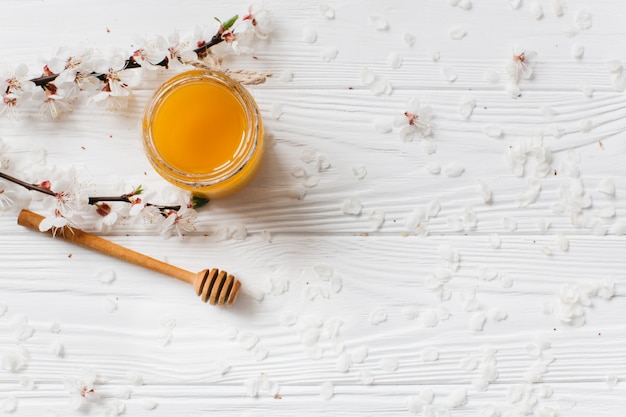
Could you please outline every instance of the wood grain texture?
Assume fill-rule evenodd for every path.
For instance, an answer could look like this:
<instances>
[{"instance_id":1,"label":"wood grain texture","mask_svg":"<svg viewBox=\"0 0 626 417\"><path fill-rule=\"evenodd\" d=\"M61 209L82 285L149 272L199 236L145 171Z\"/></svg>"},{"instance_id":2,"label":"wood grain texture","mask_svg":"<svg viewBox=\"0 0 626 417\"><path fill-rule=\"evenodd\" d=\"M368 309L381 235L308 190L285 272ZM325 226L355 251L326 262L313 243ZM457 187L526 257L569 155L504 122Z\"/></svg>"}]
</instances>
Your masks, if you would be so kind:
<instances>
[{"instance_id":1,"label":"wood grain texture","mask_svg":"<svg viewBox=\"0 0 626 417\"><path fill-rule=\"evenodd\" d=\"M557 18L552 8L556 1L525 1L515 10L508 1L475 1L467 12L444 1L328 1L335 19L324 18L319 2L268 1L278 28L267 41L256 42L254 57L238 56L226 62L233 67L273 72L272 79L250 89L262 111L271 145L259 174L245 190L201 209L196 232L165 240L144 224L122 224L105 238L191 272L214 267L227 270L242 281L242 292L234 308L223 310L200 304L188 285L18 227L14 212L0 215L0 414L20 416L132 415L255 416L488 416L492 406L503 416L617 416L626 408L623 380L626 376L624 306L626 150L624 93L617 90L606 62L626 59L621 43L626 4L615 0L564 0L565 14ZM75 166L91 194L117 194L141 183L156 200L167 201L167 185L151 169L141 150L139 119L150 94L169 75L161 73L137 82L127 111L108 114L84 102L59 121L39 120L36 109L27 109L18 122L0 119L0 131L13 167L33 181L42 181L48 168ZM108 2L59 0L55 1L3 1L2 61L10 66L26 62L35 76L57 47L83 44L102 48L131 46L133 35L190 34L196 25L247 11L247 2L161 1ZM401 116L412 97L433 107L435 153L420 139L405 143L397 130L383 134L374 126ZM521 142L540 135L552 158L547 175L534 178L535 162L530 154L521 177L506 164L505 154ZM516 44L538 52L533 80L520 81L521 97L511 99L505 67ZM94 390L103 397L78 411L69 409L65 378L80 377L84 367L97 371ZM591 204L574 217L555 209L578 177ZM392 93L377 95L360 80L363 67L390 83ZM446 167L454 162L465 169L458 178L428 172L428 163ZM568 35L582 9L591 12L593 27ZM561 314L574 305L586 321L580 328L563 322ZM427 236L414 224L419 213L437 202L441 211L424 221ZM325 171L303 160L303 152L315 152L331 164ZM344 214L341 206L351 197L363 204L359 215ZM469 98L477 105L467 120L458 109ZM368 217L375 209L386 216L379 230ZM484 134L488 125L500 126L504 135L496 139ZM321 56L328 47L338 49L337 58L326 63ZM381 17L389 23L388 30L377 30L370 19ZM541 188L534 203L523 196L533 185ZM391 51L403 59L395 70L386 61ZM452 41L449 30L461 26L468 35ZM317 34L314 44L303 41L303 28ZM600 191L607 179L615 184L615 195ZM492 202L484 202L480 184L492 190ZM306 188L301 170L320 182ZM615 284L613 297L602 298L608 282ZM417 37L411 48L402 41L405 32ZM576 44L585 47L581 60L571 54ZM579 298L563 302L566 291L578 291ZM289 197L294 189L306 189L303 199ZM420 409L420 393L434 399ZM454 70L457 78L449 82L444 72ZM446 256L456 249L458 265ZM544 18L532 17L540 4ZM367 169L360 180L353 169Z\"/></svg>"}]
</instances>

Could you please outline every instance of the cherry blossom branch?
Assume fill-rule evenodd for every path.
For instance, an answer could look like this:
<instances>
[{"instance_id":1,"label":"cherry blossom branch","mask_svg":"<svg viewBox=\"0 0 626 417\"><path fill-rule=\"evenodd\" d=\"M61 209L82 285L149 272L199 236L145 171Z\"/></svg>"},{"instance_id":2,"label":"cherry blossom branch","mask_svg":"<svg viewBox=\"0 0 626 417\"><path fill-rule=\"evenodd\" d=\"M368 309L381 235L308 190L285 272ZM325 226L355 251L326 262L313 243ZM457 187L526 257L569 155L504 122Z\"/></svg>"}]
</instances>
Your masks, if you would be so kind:
<instances>
[{"instance_id":1,"label":"cherry blossom branch","mask_svg":"<svg viewBox=\"0 0 626 417\"><path fill-rule=\"evenodd\" d=\"M40 192L54 197L55 193L51 190L40 185L28 183L19 179L2 172L0 172L0 177L20 186L27 189L27 190Z\"/></svg>"},{"instance_id":2,"label":"cherry blossom branch","mask_svg":"<svg viewBox=\"0 0 626 417\"><path fill-rule=\"evenodd\" d=\"M131 204L137 203L133 198L143 193L143 188L140 185L131 192L117 196L102 196L88 197L87 204L97 206L101 203L108 202L123 202ZM50 189L47 180L40 184L34 184L26 182L3 172L0 172L0 177L6 180L22 187L28 190L42 193L57 198L60 194ZM171 210L177 211L181 209L181 205L159 205L151 203L145 203L146 206L154 207L163 212ZM207 204L209 200L201 196L193 195L190 206L193 208L199 208Z\"/></svg>"},{"instance_id":3,"label":"cherry blossom branch","mask_svg":"<svg viewBox=\"0 0 626 417\"><path fill-rule=\"evenodd\" d=\"M198 42L198 47L193 50L200 59L207 55L210 48L228 39L233 34L229 31L239 17L237 14L230 19L220 24L220 26L216 34L208 41L202 41ZM57 73L54 73L30 79L35 85L43 88L44 87L55 80L60 75ZM134 59L136 58L132 55L126 59L122 70L135 68L139 68L142 66ZM166 55L163 60L152 65L166 67L167 68L170 60ZM90 75L102 81L107 81L107 74L100 74L93 72Z\"/></svg>"}]
</instances>

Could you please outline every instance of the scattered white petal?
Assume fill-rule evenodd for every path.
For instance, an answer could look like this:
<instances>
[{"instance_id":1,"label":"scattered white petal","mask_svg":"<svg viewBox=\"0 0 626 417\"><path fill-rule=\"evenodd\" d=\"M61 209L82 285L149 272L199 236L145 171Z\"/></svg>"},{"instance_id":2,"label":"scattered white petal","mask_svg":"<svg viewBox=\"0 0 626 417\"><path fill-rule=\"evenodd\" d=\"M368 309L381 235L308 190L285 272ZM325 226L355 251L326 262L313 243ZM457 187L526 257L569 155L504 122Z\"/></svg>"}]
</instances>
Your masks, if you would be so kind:
<instances>
[{"instance_id":1,"label":"scattered white petal","mask_svg":"<svg viewBox=\"0 0 626 417\"><path fill-rule=\"evenodd\" d=\"M463 28L459 26L455 26L449 29L448 36L453 40L460 40L464 38L467 34L466 30Z\"/></svg>"},{"instance_id":2,"label":"scattered white petal","mask_svg":"<svg viewBox=\"0 0 626 417\"><path fill-rule=\"evenodd\" d=\"M259 341L259 336L249 331L239 332L238 338L238 342L244 349L249 350L253 349Z\"/></svg>"},{"instance_id":3,"label":"scattered white petal","mask_svg":"<svg viewBox=\"0 0 626 417\"><path fill-rule=\"evenodd\" d=\"M485 183L481 181L479 184L479 192L482 199L485 204L491 204L493 201L493 195L491 190L489 186Z\"/></svg>"},{"instance_id":4,"label":"scattered white petal","mask_svg":"<svg viewBox=\"0 0 626 417\"><path fill-rule=\"evenodd\" d=\"M394 52L390 52L387 57L386 61L388 65L389 65L391 69L398 69L402 66L402 62L403 62L402 58L398 53Z\"/></svg>"},{"instance_id":5,"label":"scattered white petal","mask_svg":"<svg viewBox=\"0 0 626 417\"><path fill-rule=\"evenodd\" d=\"M365 346L361 346L356 348L352 351L351 356L353 363L357 363L358 364L363 363L368 356L369 349Z\"/></svg>"},{"instance_id":6,"label":"scattered white petal","mask_svg":"<svg viewBox=\"0 0 626 417\"><path fill-rule=\"evenodd\" d=\"M260 238L266 242L271 243L273 238L271 232L270 232L267 230L262 230L260 233Z\"/></svg>"},{"instance_id":7,"label":"scattered white petal","mask_svg":"<svg viewBox=\"0 0 626 417\"><path fill-rule=\"evenodd\" d=\"M496 125L488 125L483 128L483 132L486 136L497 139L502 137L503 133L503 131L501 127Z\"/></svg>"},{"instance_id":8,"label":"scattered white petal","mask_svg":"<svg viewBox=\"0 0 626 417\"><path fill-rule=\"evenodd\" d=\"M353 165L352 168L352 174L353 174L355 178L359 179L359 180L364 178L367 174L367 169L365 165L358 164L360 165Z\"/></svg>"},{"instance_id":9,"label":"scattered white petal","mask_svg":"<svg viewBox=\"0 0 626 417\"><path fill-rule=\"evenodd\" d=\"M27 376L23 376L19 378L19 380L20 386L27 390L31 391L35 389L35 383L33 379Z\"/></svg>"},{"instance_id":10,"label":"scattered white petal","mask_svg":"<svg viewBox=\"0 0 626 417\"><path fill-rule=\"evenodd\" d=\"M438 62L440 59L441 58L440 51L436 50L431 50L430 52L431 58L433 61L434 62Z\"/></svg>"},{"instance_id":11,"label":"scattered white petal","mask_svg":"<svg viewBox=\"0 0 626 417\"><path fill-rule=\"evenodd\" d=\"M453 162L446 164L443 169L444 173L449 177L452 178L456 178L460 176L465 172L465 168L463 166L456 162Z\"/></svg>"},{"instance_id":12,"label":"scattered white petal","mask_svg":"<svg viewBox=\"0 0 626 417\"><path fill-rule=\"evenodd\" d=\"M522 0L509 0L509 3L512 9L518 9L521 5Z\"/></svg>"},{"instance_id":13,"label":"scattered white petal","mask_svg":"<svg viewBox=\"0 0 626 417\"><path fill-rule=\"evenodd\" d=\"M330 286L332 291L336 293L338 293L342 290L343 286L343 281L340 275L333 275L330 279Z\"/></svg>"},{"instance_id":14,"label":"scattered white petal","mask_svg":"<svg viewBox=\"0 0 626 417\"><path fill-rule=\"evenodd\" d=\"M623 71L623 66L621 61L619 60L610 60L606 62L606 67L608 71L609 72L616 75L621 74Z\"/></svg>"},{"instance_id":15,"label":"scattered white petal","mask_svg":"<svg viewBox=\"0 0 626 417\"><path fill-rule=\"evenodd\" d=\"M459 113L465 120L469 119L473 112L476 106L476 101L474 98L468 97L463 97L462 96L461 101L459 108Z\"/></svg>"},{"instance_id":16,"label":"scattered white petal","mask_svg":"<svg viewBox=\"0 0 626 417\"><path fill-rule=\"evenodd\" d=\"M393 123L391 120L379 118L375 118L373 122L374 128L377 131L381 133L385 133L386 134L392 132L393 128Z\"/></svg>"},{"instance_id":17,"label":"scattered white petal","mask_svg":"<svg viewBox=\"0 0 626 417\"><path fill-rule=\"evenodd\" d=\"M439 352L437 348L433 347L425 347L421 352L421 358L423 362L434 362L438 360L439 356Z\"/></svg>"},{"instance_id":18,"label":"scattered white petal","mask_svg":"<svg viewBox=\"0 0 626 417\"><path fill-rule=\"evenodd\" d=\"M609 196L615 196L615 184L614 180L610 179L603 179L600 183L597 188L598 191L605 194Z\"/></svg>"},{"instance_id":19,"label":"scattered white petal","mask_svg":"<svg viewBox=\"0 0 626 417\"><path fill-rule=\"evenodd\" d=\"M117 299L115 298L108 297L104 299L104 310L108 313L115 313L117 310Z\"/></svg>"},{"instance_id":20,"label":"scattered white petal","mask_svg":"<svg viewBox=\"0 0 626 417\"><path fill-rule=\"evenodd\" d=\"M305 26L302 30L302 38L304 42L309 43L315 43L317 39L317 34L313 29L306 27Z\"/></svg>"},{"instance_id":21,"label":"scattered white petal","mask_svg":"<svg viewBox=\"0 0 626 417\"><path fill-rule=\"evenodd\" d=\"M319 264L313 267L313 268L319 278L325 281L328 281L333 274L333 270L329 265L323 264Z\"/></svg>"},{"instance_id":22,"label":"scattered white petal","mask_svg":"<svg viewBox=\"0 0 626 417\"><path fill-rule=\"evenodd\" d=\"M472 5L471 1L467 0L460 0L456 6L461 9L467 11L472 9Z\"/></svg>"},{"instance_id":23,"label":"scattered white petal","mask_svg":"<svg viewBox=\"0 0 626 417\"><path fill-rule=\"evenodd\" d=\"M564 15L566 7L564 0L552 0L551 5L552 3L552 10L556 17L561 17Z\"/></svg>"},{"instance_id":24,"label":"scattered white petal","mask_svg":"<svg viewBox=\"0 0 626 417\"><path fill-rule=\"evenodd\" d=\"M460 363L460 367L463 371L470 372L474 370L478 367L479 363L477 359L473 357L468 355L461 359Z\"/></svg>"},{"instance_id":25,"label":"scattered white petal","mask_svg":"<svg viewBox=\"0 0 626 417\"><path fill-rule=\"evenodd\" d=\"M608 389L611 390L613 390L618 383L619 382L619 378L614 374L612 373L607 375L607 381L606 379Z\"/></svg>"},{"instance_id":26,"label":"scattered white petal","mask_svg":"<svg viewBox=\"0 0 626 417\"><path fill-rule=\"evenodd\" d=\"M442 72L444 76L445 79L450 82L454 82L457 78L457 72L455 68L451 66L445 64L442 68Z\"/></svg>"},{"instance_id":27,"label":"scattered white petal","mask_svg":"<svg viewBox=\"0 0 626 417\"><path fill-rule=\"evenodd\" d=\"M399 361L395 358L384 358L379 361L379 367L383 370L387 372L392 372L397 370L399 365Z\"/></svg>"},{"instance_id":28,"label":"scattered white petal","mask_svg":"<svg viewBox=\"0 0 626 417\"><path fill-rule=\"evenodd\" d=\"M27 324L20 324L15 330L15 337L18 342L23 342L29 339L33 336L35 331L34 328Z\"/></svg>"},{"instance_id":29,"label":"scattered white petal","mask_svg":"<svg viewBox=\"0 0 626 417\"><path fill-rule=\"evenodd\" d=\"M216 373L217 371L218 375L223 376L230 371L231 367L230 363L227 362L223 360L220 360L215 363Z\"/></svg>"},{"instance_id":30,"label":"scattered white petal","mask_svg":"<svg viewBox=\"0 0 626 417\"><path fill-rule=\"evenodd\" d=\"M555 237L556 238L556 242L559 249L565 252L569 250L569 240L565 235L561 233L557 233Z\"/></svg>"},{"instance_id":31,"label":"scattered white petal","mask_svg":"<svg viewBox=\"0 0 626 417\"><path fill-rule=\"evenodd\" d=\"M586 133L588 133L593 129L594 125L593 121L590 119L585 119L580 122L580 126L581 132Z\"/></svg>"},{"instance_id":32,"label":"scattered white petal","mask_svg":"<svg viewBox=\"0 0 626 417\"><path fill-rule=\"evenodd\" d=\"M312 175L307 177L302 181L302 185L303 185L308 188L312 188L318 185L320 181L320 177L316 175Z\"/></svg>"},{"instance_id":33,"label":"scattered white petal","mask_svg":"<svg viewBox=\"0 0 626 417\"><path fill-rule=\"evenodd\" d=\"M283 109L282 104L278 103L273 103L271 109L271 115L275 120L279 120L283 113Z\"/></svg>"},{"instance_id":34,"label":"scattered white petal","mask_svg":"<svg viewBox=\"0 0 626 417\"><path fill-rule=\"evenodd\" d=\"M335 17L335 11L332 7L325 4L320 4L319 6L319 10L323 17L324 17L329 20L333 20Z\"/></svg>"},{"instance_id":35,"label":"scattered white petal","mask_svg":"<svg viewBox=\"0 0 626 417\"><path fill-rule=\"evenodd\" d=\"M447 398L446 403L450 408L457 408L462 406L467 403L467 393L465 388L460 388L453 391L449 394Z\"/></svg>"},{"instance_id":36,"label":"scattered white petal","mask_svg":"<svg viewBox=\"0 0 626 417\"><path fill-rule=\"evenodd\" d=\"M499 279L500 283L500 285L504 288L511 288L513 285L513 278L508 274L501 274Z\"/></svg>"},{"instance_id":37,"label":"scattered white petal","mask_svg":"<svg viewBox=\"0 0 626 417\"><path fill-rule=\"evenodd\" d=\"M485 323L486 321L486 317L484 313L479 312L472 315L469 320L469 326L471 330L478 331L482 331Z\"/></svg>"},{"instance_id":38,"label":"scattered white petal","mask_svg":"<svg viewBox=\"0 0 626 417\"><path fill-rule=\"evenodd\" d=\"M293 79L293 74L291 71L287 70L284 70L279 74L278 79L283 82L291 82Z\"/></svg>"},{"instance_id":39,"label":"scattered white petal","mask_svg":"<svg viewBox=\"0 0 626 417\"><path fill-rule=\"evenodd\" d=\"M371 230L373 231L377 231L381 229L385 221L385 214L386 213L381 210L375 210L371 211L368 217L371 223Z\"/></svg>"},{"instance_id":40,"label":"scattered white petal","mask_svg":"<svg viewBox=\"0 0 626 417\"><path fill-rule=\"evenodd\" d=\"M8 306L5 304L0 304L0 317L4 316L8 310Z\"/></svg>"},{"instance_id":41,"label":"scattered white petal","mask_svg":"<svg viewBox=\"0 0 626 417\"><path fill-rule=\"evenodd\" d=\"M571 48L571 52L572 56L576 59L580 59L583 57L585 49L583 48L585 47L579 44L573 44Z\"/></svg>"},{"instance_id":42,"label":"scattered white petal","mask_svg":"<svg viewBox=\"0 0 626 417\"><path fill-rule=\"evenodd\" d=\"M427 328L432 328L436 327L439 323L439 316L435 309L427 309L419 314L422 325Z\"/></svg>"},{"instance_id":43,"label":"scattered white petal","mask_svg":"<svg viewBox=\"0 0 626 417\"><path fill-rule=\"evenodd\" d=\"M264 346L259 344L254 348L254 352L255 358L258 361L262 361L267 358L269 354L269 350Z\"/></svg>"},{"instance_id":44,"label":"scattered white petal","mask_svg":"<svg viewBox=\"0 0 626 417\"><path fill-rule=\"evenodd\" d=\"M141 404L142 404L142 408L148 411L151 411L157 408L159 403L153 400L143 400Z\"/></svg>"},{"instance_id":45,"label":"scattered white petal","mask_svg":"<svg viewBox=\"0 0 626 417\"><path fill-rule=\"evenodd\" d=\"M418 317L419 315L419 308L416 306L406 306L402 308L402 313L407 319L412 320Z\"/></svg>"},{"instance_id":46,"label":"scattered white petal","mask_svg":"<svg viewBox=\"0 0 626 417\"><path fill-rule=\"evenodd\" d=\"M293 313L288 311L286 312L282 312L279 317L279 320L282 325L287 327L292 326L297 322L297 316Z\"/></svg>"},{"instance_id":47,"label":"scattered white petal","mask_svg":"<svg viewBox=\"0 0 626 417\"><path fill-rule=\"evenodd\" d=\"M320 395L323 400L330 400L334 395L334 386L332 382L328 381L321 383L320 390Z\"/></svg>"},{"instance_id":48,"label":"scattered white petal","mask_svg":"<svg viewBox=\"0 0 626 417\"><path fill-rule=\"evenodd\" d=\"M334 47L328 47L323 49L320 56L321 56L322 61L329 62L333 60L337 57L339 51L338 48Z\"/></svg>"},{"instance_id":49,"label":"scattered white petal","mask_svg":"<svg viewBox=\"0 0 626 417\"><path fill-rule=\"evenodd\" d=\"M389 29L389 25L388 21L384 18L380 16L370 16L370 23L376 30L381 31L385 31Z\"/></svg>"},{"instance_id":50,"label":"scattered white petal","mask_svg":"<svg viewBox=\"0 0 626 417\"><path fill-rule=\"evenodd\" d=\"M16 410L18 405L18 401L16 397L12 396L11 396L4 398L4 399L2 403L2 410L7 413L12 413Z\"/></svg>"},{"instance_id":51,"label":"scattered white petal","mask_svg":"<svg viewBox=\"0 0 626 417\"><path fill-rule=\"evenodd\" d=\"M352 198L347 198L343 201L341 209L344 214L349 215L355 215L355 216L360 214L362 210L362 204L357 198L351 197Z\"/></svg>"},{"instance_id":52,"label":"scattered white petal","mask_svg":"<svg viewBox=\"0 0 626 417\"><path fill-rule=\"evenodd\" d=\"M54 355L60 357L64 355L64 345L58 342L53 342L50 346L50 352Z\"/></svg>"},{"instance_id":53,"label":"scattered white petal","mask_svg":"<svg viewBox=\"0 0 626 417\"><path fill-rule=\"evenodd\" d=\"M407 47L413 47L416 41L416 36L410 33L404 33L403 36L403 41Z\"/></svg>"},{"instance_id":54,"label":"scattered white petal","mask_svg":"<svg viewBox=\"0 0 626 417\"><path fill-rule=\"evenodd\" d=\"M375 73L368 67L363 67L360 72L360 80L363 85L368 85L368 86L374 83L377 78Z\"/></svg>"},{"instance_id":55,"label":"scattered white petal","mask_svg":"<svg viewBox=\"0 0 626 417\"><path fill-rule=\"evenodd\" d=\"M499 249L501 246L502 240L501 242L501 238L498 233L493 233L489 235L489 240L490 246L494 249Z\"/></svg>"},{"instance_id":56,"label":"scattered white petal","mask_svg":"<svg viewBox=\"0 0 626 417\"><path fill-rule=\"evenodd\" d=\"M130 384L136 386L140 386L144 385L144 382L143 377L140 373L136 372L129 372L125 375Z\"/></svg>"},{"instance_id":57,"label":"scattered white petal","mask_svg":"<svg viewBox=\"0 0 626 417\"><path fill-rule=\"evenodd\" d=\"M506 85L505 89L508 95L512 98L517 98L521 96L521 90L519 86L516 84L510 83Z\"/></svg>"},{"instance_id":58,"label":"scattered white petal","mask_svg":"<svg viewBox=\"0 0 626 417\"><path fill-rule=\"evenodd\" d=\"M540 3L533 3L531 6L531 10L533 17L537 20L541 20L543 17L543 9Z\"/></svg>"},{"instance_id":59,"label":"scattered white petal","mask_svg":"<svg viewBox=\"0 0 626 417\"><path fill-rule=\"evenodd\" d=\"M576 13L575 18L575 24L578 29L583 30L587 30L591 28L592 26L592 16L590 12L585 9L582 9Z\"/></svg>"},{"instance_id":60,"label":"scattered white petal","mask_svg":"<svg viewBox=\"0 0 626 417\"><path fill-rule=\"evenodd\" d=\"M505 311L499 308L494 308L489 311L489 315L492 320L497 321L502 321L507 319L509 314Z\"/></svg>"},{"instance_id":61,"label":"scattered white petal","mask_svg":"<svg viewBox=\"0 0 626 417\"><path fill-rule=\"evenodd\" d=\"M337 358L336 365L336 369L340 372L348 372L351 366L352 366L352 362L351 358L349 354L344 352Z\"/></svg>"},{"instance_id":62,"label":"scattered white petal","mask_svg":"<svg viewBox=\"0 0 626 417\"><path fill-rule=\"evenodd\" d=\"M506 230L510 232L514 232L517 228L517 222L516 220L508 216L503 218L503 225Z\"/></svg>"},{"instance_id":63,"label":"scattered white petal","mask_svg":"<svg viewBox=\"0 0 626 417\"><path fill-rule=\"evenodd\" d=\"M378 325L386 321L388 317L387 313L382 309L378 308L379 309L375 309L370 313L369 320L370 324L373 325Z\"/></svg>"},{"instance_id":64,"label":"scattered white petal","mask_svg":"<svg viewBox=\"0 0 626 417\"><path fill-rule=\"evenodd\" d=\"M298 185L288 188L287 192L287 196L292 199L300 200L304 199L304 198L306 194L306 189L303 184L298 184Z\"/></svg>"},{"instance_id":65,"label":"scattered white petal","mask_svg":"<svg viewBox=\"0 0 626 417\"><path fill-rule=\"evenodd\" d=\"M359 373L359 380L362 384L366 385L370 385L374 383L375 379L373 373L367 370L360 370Z\"/></svg>"},{"instance_id":66,"label":"scattered white petal","mask_svg":"<svg viewBox=\"0 0 626 417\"><path fill-rule=\"evenodd\" d=\"M110 269L105 269L107 270L101 270L96 272L94 276L96 280L104 284L110 284L115 280L116 276L116 274L114 270Z\"/></svg>"}]
</instances>

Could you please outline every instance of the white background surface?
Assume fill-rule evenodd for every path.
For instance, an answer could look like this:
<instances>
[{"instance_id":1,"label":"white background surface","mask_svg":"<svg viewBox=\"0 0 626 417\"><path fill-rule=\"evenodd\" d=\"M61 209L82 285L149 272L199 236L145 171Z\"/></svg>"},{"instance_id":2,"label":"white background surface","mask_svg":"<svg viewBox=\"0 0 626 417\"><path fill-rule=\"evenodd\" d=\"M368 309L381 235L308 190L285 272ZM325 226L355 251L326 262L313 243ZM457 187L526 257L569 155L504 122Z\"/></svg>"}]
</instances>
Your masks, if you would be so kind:
<instances>
[{"instance_id":1,"label":"white background surface","mask_svg":"<svg viewBox=\"0 0 626 417\"><path fill-rule=\"evenodd\" d=\"M0 320L0 354L5 360L25 348L29 355L23 370L0 369L0 402L7 415L23 416L104 414L205 416L410 415L431 390L435 398L419 415L489 416L493 406L501 415L617 416L626 411L626 338L624 322L624 242L625 190L624 94L616 89L606 62L624 58L626 3L615 0L587 1L563 0L565 14L556 17L552 1L523 1L516 10L505 0L474 1L469 11L443 1L329 1L336 18L325 19L317 2L269 1L277 29L268 40L256 43L255 58L237 57L232 66L273 72L274 78L252 89L273 140L258 176L247 189L200 211L198 232L163 240L157 232L141 225L117 229L106 238L191 271L218 266L242 280L244 292L233 309L224 310L201 303L188 285L18 227L14 213L0 216L0 303L8 308ZM127 47L135 35L191 34L196 26L246 10L245 2L165 1L1 1L0 50L3 64L27 63L34 75L59 46ZM83 104L60 121L40 120L34 111L23 113L18 123L0 119L0 131L12 161L24 161L43 148L47 167L75 165L99 194L109 193L115 183L140 184L157 194L167 186L150 168L141 149L139 125L143 105L163 77L134 85L133 101L127 111L111 114ZM404 142L397 130L384 134L373 123L401 116L410 97L433 107L435 153L427 154L421 141ZM536 178L531 155L523 177L515 176L505 161L506 150L540 134L553 156L549 175ZM576 327L561 321L561 291L568 286L595 285L614 280L614 297L579 300L586 324ZM77 412L70 410L63 379L80 376L86 367L99 375L94 388L103 398ZM534 79L520 81L520 98L509 96L506 68L516 44L537 52ZM592 205L579 211L582 226L554 210L578 176ZM301 201L288 197L303 180L291 174L299 166L320 180ZM424 237L406 221L437 200L442 210L424 223L429 235ZM377 95L359 79L364 66L392 85L391 94ZM443 301L429 286L434 272L450 271ZM463 166L462 176L433 175L424 168L428 164ZM311 149L332 163L323 173L300 158ZM571 33L583 8L592 15L592 28ZM344 199L355 198L363 205L360 216L342 213ZM456 270L439 253L449 244L461 258ZM536 184L542 188L536 202L526 205L520 195ZM458 111L465 99L476 99L476 107L467 121ZM385 224L375 231L368 216L374 209L385 213ZM20 342L15 328L26 321L34 330L32 337ZM225 228L234 231L246 228L246 239L223 239ZM488 125L499 125L505 134L491 139L482 130ZM597 191L604 180L615 181L615 196ZM480 183L493 191L492 204L483 202ZM386 62L391 51L403 59L397 70ZM377 31L371 17L385 18L390 28ZM329 48L337 48L337 58L327 63L321 58ZM468 33L459 41L448 36L454 26ZM303 30L318 35L314 43L303 42ZM106 285L97 278L112 271L116 279ZM368 175L357 180L354 166L365 166ZM324 280L315 269L332 271L334 279ZM417 39L411 48L402 41L407 32ZM580 60L572 55L574 45L585 47ZM52 353L59 342L65 350L61 357ZM453 69L458 76L452 83L444 76ZM543 19L535 19L536 6L542 6ZM20 381L34 381L34 389L26 389ZM484 316L483 330L471 329ZM476 226L466 219L475 212ZM568 238L567 251L558 245Z\"/></svg>"}]
</instances>

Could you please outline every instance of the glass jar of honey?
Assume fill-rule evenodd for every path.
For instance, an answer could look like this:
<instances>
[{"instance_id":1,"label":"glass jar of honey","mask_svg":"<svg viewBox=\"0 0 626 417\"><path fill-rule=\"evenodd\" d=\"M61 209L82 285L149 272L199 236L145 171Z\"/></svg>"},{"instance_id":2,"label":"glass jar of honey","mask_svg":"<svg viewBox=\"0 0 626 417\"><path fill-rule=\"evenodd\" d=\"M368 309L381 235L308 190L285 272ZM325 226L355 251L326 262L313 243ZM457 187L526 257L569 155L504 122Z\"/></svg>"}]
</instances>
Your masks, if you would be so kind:
<instances>
[{"instance_id":1,"label":"glass jar of honey","mask_svg":"<svg viewBox=\"0 0 626 417\"><path fill-rule=\"evenodd\" d=\"M263 152L263 130L261 116L255 101L248 91L238 83L222 73L210 70L193 70L176 75L164 83L152 96L145 108L142 125L143 142L147 157L157 173L172 184L209 198L217 198L229 195L239 190L251 180L258 168Z\"/></svg>"}]
</instances>

